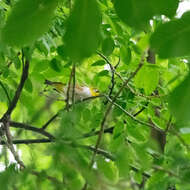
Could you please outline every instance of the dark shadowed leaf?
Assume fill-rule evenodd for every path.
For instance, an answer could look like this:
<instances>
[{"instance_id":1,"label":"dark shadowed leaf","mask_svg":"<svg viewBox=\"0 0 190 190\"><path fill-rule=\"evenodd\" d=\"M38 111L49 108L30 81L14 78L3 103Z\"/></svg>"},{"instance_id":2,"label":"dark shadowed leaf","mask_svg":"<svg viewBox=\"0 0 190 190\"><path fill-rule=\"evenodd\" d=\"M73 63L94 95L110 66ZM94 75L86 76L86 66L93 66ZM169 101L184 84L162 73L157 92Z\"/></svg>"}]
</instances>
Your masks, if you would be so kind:
<instances>
[{"instance_id":1,"label":"dark shadowed leaf","mask_svg":"<svg viewBox=\"0 0 190 190\"><path fill-rule=\"evenodd\" d=\"M115 0L114 4L116 12L123 22L132 27L134 27L138 29L144 29L145 27L149 25L149 21L153 16L157 15L161 15L163 14L169 17L173 17L175 14L178 6L179 0L171 0L167 1L163 0L140 0L142 1L136 0Z\"/></svg>"},{"instance_id":2,"label":"dark shadowed leaf","mask_svg":"<svg viewBox=\"0 0 190 190\"><path fill-rule=\"evenodd\" d=\"M49 63L51 68L55 71L57 72L61 72L61 64L59 60L55 58L53 58Z\"/></svg>"},{"instance_id":3,"label":"dark shadowed leaf","mask_svg":"<svg viewBox=\"0 0 190 190\"><path fill-rule=\"evenodd\" d=\"M190 53L190 45L189 47L190 39L190 29L189 25L190 19L190 12L186 12L182 17L181 19L174 20L164 24L160 25L153 34L150 39L151 47L158 53L161 58L166 58L182 56L189 55Z\"/></svg>"},{"instance_id":4,"label":"dark shadowed leaf","mask_svg":"<svg viewBox=\"0 0 190 190\"><path fill-rule=\"evenodd\" d=\"M101 66L106 64L104 60L99 60L95 62L90 66Z\"/></svg>"},{"instance_id":5,"label":"dark shadowed leaf","mask_svg":"<svg viewBox=\"0 0 190 190\"><path fill-rule=\"evenodd\" d=\"M102 52L107 56L108 56L112 53L114 49L114 44L115 46L114 42L112 38L107 38L103 41L102 46Z\"/></svg>"},{"instance_id":6,"label":"dark shadowed leaf","mask_svg":"<svg viewBox=\"0 0 190 190\"><path fill-rule=\"evenodd\" d=\"M31 80L28 78L26 81L25 85L25 89L30 93L32 93L33 89L33 86Z\"/></svg>"},{"instance_id":7,"label":"dark shadowed leaf","mask_svg":"<svg viewBox=\"0 0 190 190\"><path fill-rule=\"evenodd\" d=\"M98 45L100 33L99 30L100 29L101 17L99 9L96 0L77 0L75 3L73 10L67 24L67 30L64 38L66 44L66 48L68 51L69 56L74 60L80 60L91 55L96 49Z\"/></svg>"},{"instance_id":8,"label":"dark shadowed leaf","mask_svg":"<svg viewBox=\"0 0 190 190\"><path fill-rule=\"evenodd\" d=\"M175 117L177 120L177 121L185 123L189 121L190 121L190 85L190 74L188 74L188 75L182 83L176 87L170 95L169 98L169 107L171 111L171 112Z\"/></svg>"},{"instance_id":9,"label":"dark shadowed leaf","mask_svg":"<svg viewBox=\"0 0 190 190\"><path fill-rule=\"evenodd\" d=\"M140 0L142 1L134 0L127 0L129 1L123 0L115 0L115 8L116 12L123 22L125 22L127 25L138 28L143 28L148 25L148 21L152 16L152 11L149 7L148 1L146 0Z\"/></svg>"}]
</instances>

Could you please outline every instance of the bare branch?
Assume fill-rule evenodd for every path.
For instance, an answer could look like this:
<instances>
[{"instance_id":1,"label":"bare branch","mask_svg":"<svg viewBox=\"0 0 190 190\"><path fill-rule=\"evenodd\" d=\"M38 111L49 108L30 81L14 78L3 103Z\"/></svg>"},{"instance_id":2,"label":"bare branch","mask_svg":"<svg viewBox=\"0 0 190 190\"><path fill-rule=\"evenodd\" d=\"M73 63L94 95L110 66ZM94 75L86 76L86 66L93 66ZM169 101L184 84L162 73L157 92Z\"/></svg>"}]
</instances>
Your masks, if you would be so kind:
<instances>
[{"instance_id":1,"label":"bare branch","mask_svg":"<svg viewBox=\"0 0 190 190\"><path fill-rule=\"evenodd\" d=\"M73 64L73 80L72 93L72 105L74 105L75 101L75 87L76 83L75 85L76 81L76 70L75 72L76 68L76 66L77 65Z\"/></svg>"},{"instance_id":2,"label":"bare branch","mask_svg":"<svg viewBox=\"0 0 190 190\"><path fill-rule=\"evenodd\" d=\"M31 144L46 143L50 143L55 141L51 139L23 139L21 140L12 140L12 143L15 144ZM0 145L5 145L6 143L6 141L1 140L0 143Z\"/></svg>"},{"instance_id":3,"label":"bare branch","mask_svg":"<svg viewBox=\"0 0 190 190\"><path fill-rule=\"evenodd\" d=\"M57 118L59 114L57 113L51 117L41 128L44 130L48 127L49 124Z\"/></svg>"},{"instance_id":4,"label":"bare branch","mask_svg":"<svg viewBox=\"0 0 190 190\"><path fill-rule=\"evenodd\" d=\"M7 146L13 155L15 159L20 166L21 169L24 169L25 167L24 163L23 163L19 157L19 156L15 149L14 148L12 141L12 138L9 127L9 122L7 122L5 127L5 131L7 139L7 143L5 140Z\"/></svg>"},{"instance_id":5,"label":"bare branch","mask_svg":"<svg viewBox=\"0 0 190 190\"><path fill-rule=\"evenodd\" d=\"M10 127L21 128L27 130L33 131L43 135L49 138L50 139L54 139L55 137L49 133L45 131L41 128L38 128L27 124L13 121L10 121Z\"/></svg>"},{"instance_id":6,"label":"bare branch","mask_svg":"<svg viewBox=\"0 0 190 190\"><path fill-rule=\"evenodd\" d=\"M28 78L29 62L27 59L25 62L25 66L24 64L23 69L21 79L17 89L14 96L13 100L11 101L7 111L6 112L2 118L2 121L4 117L9 117L16 106L19 99L21 93L24 86L24 84L27 78Z\"/></svg>"},{"instance_id":7,"label":"bare branch","mask_svg":"<svg viewBox=\"0 0 190 190\"><path fill-rule=\"evenodd\" d=\"M69 110L69 106L70 94L71 84L73 76L75 70L75 66L73 65L70 76L68 85L67 89L66 98L66 110L68 111Z\"/></svg>"}]
</instances>

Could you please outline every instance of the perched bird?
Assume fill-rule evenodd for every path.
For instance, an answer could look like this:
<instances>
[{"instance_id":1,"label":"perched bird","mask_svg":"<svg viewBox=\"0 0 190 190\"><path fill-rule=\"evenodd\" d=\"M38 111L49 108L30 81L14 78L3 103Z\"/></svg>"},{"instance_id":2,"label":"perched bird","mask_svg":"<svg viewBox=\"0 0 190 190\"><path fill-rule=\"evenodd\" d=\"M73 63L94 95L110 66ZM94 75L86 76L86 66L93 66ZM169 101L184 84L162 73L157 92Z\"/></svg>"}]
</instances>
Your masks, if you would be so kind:
<instances>
[{"instance_id":1,"label":"perched bird","mask_svg":"<svg viewBox=\"0 0 190 190\"><path fill-rule=\"evenodd\" d=\"M94 96L98 96L100 95L99 91L95 88L92 88L87 86L83 86L75 85L75 91L74 89L75 95L75 100L81 100L85 98ZM47 85L52 86L55 91L59 94L65 98L66 98L67 95L68 85L65 84L61 82L55 82L47 80L46 79L44 83ZM73 88L71 84L70 90L69 92L71 98L72 94Z\"/></svg>"}]
</instances>

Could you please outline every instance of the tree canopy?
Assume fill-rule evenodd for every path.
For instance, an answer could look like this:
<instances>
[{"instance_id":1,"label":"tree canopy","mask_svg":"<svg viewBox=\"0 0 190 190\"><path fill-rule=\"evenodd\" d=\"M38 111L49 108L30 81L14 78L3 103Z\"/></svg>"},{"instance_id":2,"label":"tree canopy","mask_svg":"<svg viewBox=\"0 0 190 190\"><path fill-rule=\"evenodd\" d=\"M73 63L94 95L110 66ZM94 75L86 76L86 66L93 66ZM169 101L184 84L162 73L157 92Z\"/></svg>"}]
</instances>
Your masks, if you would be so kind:
<instances>
[{"instance_id":1,"label":"tree canopy","mask_svg":"<svg viewBox=\"0 0 190 190\"><path fill-rule=\"evenodd\" d=\"M190 12L185 12L180 18L176 16L180 0L42 0L0 0L0 7L0 146L0 182L2 190L30 190L34 189L61 190L142 190L190 190L190 75L189 71L190 53ZM90 95L77 98L78 89L89 90Z\"/></svg>"}]
</instances>

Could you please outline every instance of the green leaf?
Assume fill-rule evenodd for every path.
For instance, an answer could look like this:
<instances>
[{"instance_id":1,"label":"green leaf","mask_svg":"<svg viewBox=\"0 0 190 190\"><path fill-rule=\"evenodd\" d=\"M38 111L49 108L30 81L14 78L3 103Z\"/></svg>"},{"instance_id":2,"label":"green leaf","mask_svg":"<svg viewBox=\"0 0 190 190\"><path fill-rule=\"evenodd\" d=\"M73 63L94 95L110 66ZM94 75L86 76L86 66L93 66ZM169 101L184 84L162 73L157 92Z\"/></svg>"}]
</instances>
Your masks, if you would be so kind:
<instances>
[{"instance_id":1,"label":"green leaf","mask_svg":"<svg viewBox=\"0 0 190 190\"><path fill-rule=\"evenodd\" d=\"M97 163L98 167L98 168L100 171L101 172L102 172L107 179L114 184L116 184L118 180L118 176L119 177L117 168L114 163L115 162L109 161L104 160L106 159L100 158L99 158Z\"/></svg>"},{"instance_id":2,"label":"green leaf","mask_svg":"<svg viewBox=\"0 0 190 190\"><path fill-rule=\"evenodd\" d=\"M172 57L185 56L190 54L190 45L189 47L190 39L190 29L189 25L190 19L190 12L186 12L182 17L181 19L177 19L163 24L158 27L152 35L150 39L151 48L155 50L159 55L162 58L168 58Z\"/></svg>"},{"instance_id":3,"label":"green leaf","mask_svg":"<svg viewBox=\"0 0 190 190\"><path fill-rule=\"evenodd\" d=\"M99 60L95 62L90 66L101 66L106 64L107 63L103 60Z\"/></svg>"},{"instance_id":4,"label":"green leaf","mask_svg":"<svg viewBox=\"0 0 190 190\"><path fill-rule=\"evenodd\" d=\"M33 72L35 72L39 73L44 71L48 68L49 64L50 63L46 60L39 60L41 61L36 60L35 63L35 65L33 69Z\"/></svg>"},{"instance_id":5,"label":"green leaf","mask_svg":"<svg viewBox=\"0 0 190 190\"><path fill-rule=\"evenodd\" d=\"M169 101L168 101L171 112L179 122L185 122L185 123L190 121L190 103L189 98L190 100L190 74L188 74L188 75L181 84L178 85L171 93L169 97Z\"/></svg>"},{"instance_id":6,"label":"green leaf","mask_svg":"<svg viewBox=\"0 0 190 190\"><path fill-rule=\"evenodd\" d=\"M25 89L30 93L32 93L33 90L33 86L31 80L28 78L25 83Z\"/></svg>"},{"instance_id":7,"label":"green leaf","mask_svg":"<svg viewBox=\"0 0 190 190\"><path fill-rule=\"evenodd\" d=\"M102 51L104 54L104 55L108 56L113 52L115 44L114 43L113 39L111 38L107 38L103 41L102 46Z\"/></svg>"},{"instance_id":8,"label":"green leaf","mask_svg":"<svg viewBox=\"0 0 190 190\"><path fill-rule=\"evenodd\" d=\"M136 0L116 0L114 4L114 5L116 12L122 21L126 23L127 25L138 28L138 29L142 29L146 26L148 25L149 18L150 20L152 16L152 9L150 9L148 0L140 0L142 1Z\"/></svg>"},{"instance_id":9,"label":"green leaf","mask_svg":"<svg viewBox=\"0 0 190 190\"><path fill-rule=\"evenodd\" d=\"M108 76L109 76L109 71L108 70L104 70L100 72L99 72L97 76L99 77Z\"/></svg>"},{"instance_id":10,"label":"green leaf","mask_svg":"<svg viewBox=\"0 0 190 190\"><path fill-rule=\"evenodd\" d=\"M153 65L145 65L137 74L135 77L135 84L137 88L142 88L144 89L146 94L148 95L152 93L156 88L158 84L159 80L159 72L157 68L158 67L153 67Z\"/></svg>"},{"instance_id":11,"label":"green leaf","mask_svg":"<svg viewBox=\"0 0 190 190\"><path fill-rule=\"evenodd\" d=\"M66 33L64 37L66 45L66 48L71 59L76 60L80 60L91 55L93 53L94 53L98 45L100 33L100 29L101 17L99 9L96 0L76 0L73 10L67 24L67 29Z\"/></svg>"},{"instance_id":12,"label":"green leaf","mask_svg":"<svg viewBox=\"0 0 190 190\"><path fill-rule=\"evenodd\" d=\"M132 157L131 152L128 148L130 147L125 146L127 147L121 146L123 147L118 147L119 150L116 157L116 162L115 162L117 166L119 171L119 175L126 178L129 174L130 164L129 166L131 155Z\"/></svg>"},{"instance_id":13,"label":"green leaf","mask_svg":"<svg viewBox=\"0 0 190 190\"><path fill-rule=\"evenodd\" d=\"M131 56L132 58L131 53L131 49L129 48L125 48L127 47L122 46L120 50L121 59L124 64L129 64L131 60Z\"/></svg>"},{"instance_id":14,"label":"green leaf","mask_svg":"<svg viewBox=\"0 0 190 190\"><path fill-rule=\"evenodd\" d=\"M54 11L58 3L58 0L20 0L15 3L4 27L2 31L2 41L7 44L11 45L20 46L28 45L32 43L38 38L45 32L48 30L49 26L50 23L54 13Z\"/></svg>"},{"instance_id":15,"label":"green leaf","mask_svg":"<svg viewBox=\"0 0 190 190\"><path fill-rule=\"evenodd\" d=\"M149 25L149 21L153 16L157 15L161 15L163 14L169 17L173 17L175 14L178 6L179 0L167 0L169 1L161 0L140 0L142 1L136 0L115 0L114 6L117 14L123 22L132 27L134 27L138 29L143 29L147 26Z\"/></svg>"},{"instance_id":16,"label":"green leaf","mask_svg":"<svg viewBox=\"0 0 190 190\"><path fill-rule=\"evenodd\" d=\"M51 68L55 71L57 72L61 72L61 64L59 60L55 58L53 58L49 63Z\"/></svg>"},{"instance_id":17,"label":"green leaf","mask_svg":"<svg viewBox=\"0 0 190 190\"><path fill-rule=\"evenodd\" d=\"M179 0L166 0L168 1L162 0L150 0L150 3L152 3L152 6L151 6L154 10L154 12L160 15L162 15L162 14L170 18L173 18L171 17L175 16L177 8L178 8Z\"/></svg>"},{"instance_id":18,"label":"green leaf","mask_svg":"<svg viewBox=\"0 0 190 190\"><path fill-rule=\"evenodd\" d=\"M146 185L146 189L149 190L160 190L167 189L169 180L168 180L166 175L163 171L159 171L155 173L150 177L152 178L149 178Z\"/></svg>"},{"instance_id":19,"label":"green leaf","mask_svg":"<svg viewBox=\"0 0 190 190\"><path fill-rule=\"evenodd\" d=\"M20 69L21 65L21 62L19 58L17 57L19 56L16 56L13 61L14 61L14 65L16 69Z\"/></svg>"}]
</instances>

